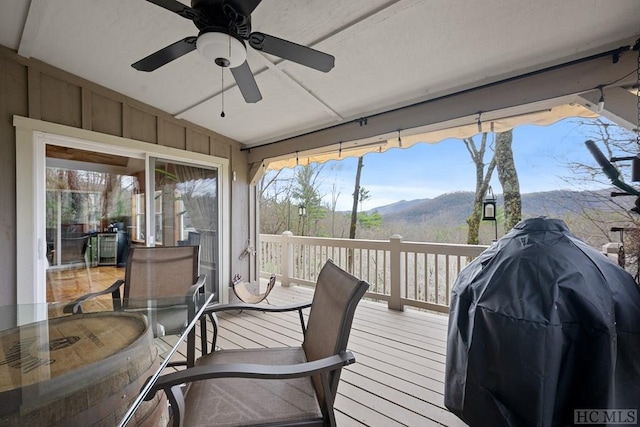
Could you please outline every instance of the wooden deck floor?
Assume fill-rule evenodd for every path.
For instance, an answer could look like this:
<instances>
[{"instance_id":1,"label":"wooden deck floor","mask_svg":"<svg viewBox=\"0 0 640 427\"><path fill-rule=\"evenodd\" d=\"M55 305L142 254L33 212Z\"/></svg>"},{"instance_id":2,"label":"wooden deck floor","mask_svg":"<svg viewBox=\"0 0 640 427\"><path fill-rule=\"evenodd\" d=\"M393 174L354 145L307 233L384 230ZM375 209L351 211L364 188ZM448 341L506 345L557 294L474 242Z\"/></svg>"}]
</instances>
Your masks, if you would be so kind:
<instances>
[{"instance_id":1,"label":"wooden deck floor","mask_svg":"<svg viewBox=\"0 0 640 427\"><path fill-rule=\"evenodd\" d=\"M408 309L404 312L391 311L383 304L362 300L357 308L348 347L356 355L356 363L343 369L335 406L338 426L465 426L463 422L445 409L443 402L447 317ZM297 313L266 314L257 312L228 312L220 314L220 331L218 345L221 349L300 345L302 337ZM270 304L279 305L312 299L312 290L299 286L284 288L277 284L269 298ZM70 279L66 273L54 278L49 290L67 298L88 289L85 280ZM91 289L109 286L115 276L123 275L123 269L111 270L102 267L98 269L91 268L92 281ZM105 309L99 305L110 305L109 296L101 303L96 304L95 309ZM182 345L182 354L175 354L175 359L184 358L186 346ZM75 272L86 276L86 271Z\"/></svg>"},{"instance_id":2,"label":"wooden deck floor","mask_svg":"<svg viewBox=\"0 0 640 427\"><path fill-rule=\"evenodd\" d=\"M443 403L447 316L409 310L402 312L388 310L385 305L362 300L356 312L348 347L356 355L356 363L343 370L335 404L338 426L465 426L458 418L446 410ZM227 313L220 314L220 336L218 344L222 349L299 345L302 338L297 313L267 314L257 312ZM276 285L269 298L271 304L278 305L311 299L313 291L299 286L286 288Z\"/></svg>"}]
</instances>

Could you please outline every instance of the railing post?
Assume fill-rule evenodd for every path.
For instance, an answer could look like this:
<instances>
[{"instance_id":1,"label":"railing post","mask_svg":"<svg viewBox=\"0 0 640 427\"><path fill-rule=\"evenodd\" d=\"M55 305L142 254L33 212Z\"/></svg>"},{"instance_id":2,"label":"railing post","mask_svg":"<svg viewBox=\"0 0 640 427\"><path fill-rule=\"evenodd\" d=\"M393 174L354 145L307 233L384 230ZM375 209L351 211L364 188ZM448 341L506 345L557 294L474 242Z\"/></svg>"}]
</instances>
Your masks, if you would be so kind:
<instances>
[{"instance_id":1,"label":"railing post","mask_svg":"<svg viewBox=\"0 0 640 427\"><path fill-rule=\"evenodd\" d=\"M402 236L395 234L390 237L390 276L391 280L390 289L390 298L388 304L388 308L396 310L403 311L404 307L401 300L401 248Z\"/></svg>"},{"instance_id":2,"label":"railing post","mask_svg":"<svg viewBox=\"0 0 640 427\"><path fill-rule=\"evenodd\" d=\"M291 286L290 279L293 274L293 246L288 239L294 234L290 231L286 231L282 233L281 249L282 273L281 286L286 287Z\"/></svg>"}]
</instances>

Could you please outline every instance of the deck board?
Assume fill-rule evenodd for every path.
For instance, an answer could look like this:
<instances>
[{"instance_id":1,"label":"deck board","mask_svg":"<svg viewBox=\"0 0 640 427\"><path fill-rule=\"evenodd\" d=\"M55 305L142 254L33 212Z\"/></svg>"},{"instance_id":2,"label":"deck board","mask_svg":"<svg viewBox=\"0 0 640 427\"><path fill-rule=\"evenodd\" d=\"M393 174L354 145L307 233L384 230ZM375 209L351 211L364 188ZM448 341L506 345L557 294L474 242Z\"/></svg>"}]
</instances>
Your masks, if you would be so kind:
<instances>
[{"instance_id":1,"label":"deck board","mask_svg":"<svg viewBox=\"0 0 640 427\"><path fill-rule=\"evenodd\" d=\"M335 405L338 426L465 426L462 422L444 407L444 374L446 343L447 316L407 309L403 312L388 310L385 305L363 299L356 311L348 347L356 355L356 363L343 369ZM302 337L297 312L268 314L253 311L237 312L219 312L218 317L220 327L218 345L221 349L300 345ZM281 305L310 300L314 294L310 288L296 286L287 288L276 285L269 298L271 305Z\"/></svg>"}]
</instances>

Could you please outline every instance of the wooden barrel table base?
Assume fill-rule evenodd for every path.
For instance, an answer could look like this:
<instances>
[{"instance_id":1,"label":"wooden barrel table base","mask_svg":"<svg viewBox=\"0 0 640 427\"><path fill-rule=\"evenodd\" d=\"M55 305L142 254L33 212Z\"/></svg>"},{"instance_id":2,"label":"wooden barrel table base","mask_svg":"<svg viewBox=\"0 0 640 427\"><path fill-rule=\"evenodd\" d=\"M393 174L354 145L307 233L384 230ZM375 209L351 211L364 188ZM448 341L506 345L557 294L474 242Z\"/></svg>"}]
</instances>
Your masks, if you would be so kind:
<instances>
[{"instance_id":1,"label":"wooden barrel table base","mask_svg":"<svg viewBox=\"0 0 640 427\"><path fill-rule=\"evenodd\" d=\"M131 403L137 396L146 380L159 366L158 352L153 340L153 334L144 316L132 313L107 312L83 314L57 318L25 325L0 333L0 402L0 426L114 426L123 417ZM166 398L161 393L158 398L144 404L136 412L132 425L166 425L167 411Z\"/></svg>"}]
</instances>

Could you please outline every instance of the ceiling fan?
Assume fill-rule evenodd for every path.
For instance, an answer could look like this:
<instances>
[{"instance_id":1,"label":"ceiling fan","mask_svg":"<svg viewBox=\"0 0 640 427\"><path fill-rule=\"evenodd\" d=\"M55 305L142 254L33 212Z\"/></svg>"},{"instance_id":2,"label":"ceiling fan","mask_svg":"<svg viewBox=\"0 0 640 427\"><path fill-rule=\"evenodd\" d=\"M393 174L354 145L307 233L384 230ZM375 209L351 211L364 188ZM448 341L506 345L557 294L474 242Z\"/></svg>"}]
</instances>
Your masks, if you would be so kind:
<instances>
[{"instance_id":1,"label":"ceiling fan","mask_svg":"<svg viewBox=\"0 0 640 427\"><path fill-rule=\"evenodd\" d=\"M194 22L199 31L198 36L190 36L176 42L136 62L131 66L137 70L150 72L192 51L197 49L202 56L223 68L229 68L246 102L253 103L260 101L262 97L250 68L246 60L246 40L253 49L280 57L326 73L334 67L334 56L260 32L251 32L251 14L262 0L191 0L191 8L176 0L146 0Z\"/></svg>"}]
</instances>

